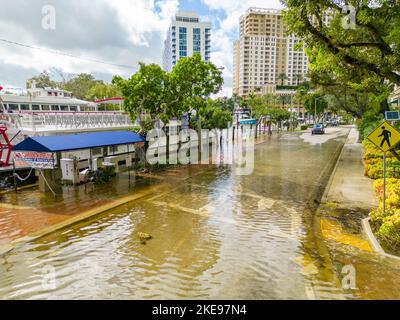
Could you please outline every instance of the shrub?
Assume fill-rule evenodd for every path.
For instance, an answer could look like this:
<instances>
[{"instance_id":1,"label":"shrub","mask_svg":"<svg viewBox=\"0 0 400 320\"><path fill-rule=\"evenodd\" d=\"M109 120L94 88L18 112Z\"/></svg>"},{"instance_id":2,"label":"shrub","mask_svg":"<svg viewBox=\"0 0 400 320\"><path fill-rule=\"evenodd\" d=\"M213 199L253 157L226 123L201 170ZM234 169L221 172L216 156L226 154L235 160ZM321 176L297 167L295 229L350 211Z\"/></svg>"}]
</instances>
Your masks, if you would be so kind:
<instances>
[{"instance_id":1,"label":"shrub","mask_svg":"<svg viewBox=\"0 0 400 320\"><path fill-rule=\"evenodd\" d=\"M386 209L384 214L383 211L383 173L382 152L378 149L369 141L364 141L363 145L365 149L364 159L365 171L365 175L375 180L374 183L374 191L379 201L379 205L377 209L370 212L371 225L377 237L392 251L399 252L400 248L400 180L398 174L399 161L390 154L387 154L386 195Z\"/></svg>"},{"instance_id":2,"label":"shrub","mask_svg":"<svg viewBox=\"0 0 400 320\"><path fill-rule=\"evenodd\" d=\"M99 168L98 172L97 170L94 176L95 184L99 185L107 183L111 180L111 178L115 176L115 169L113 166L109 166L108 167L100 168Z\"/></svg>"},{"instance_id":3,"label":"shrub","mask_svg":"<svg viewBox=\"0 0 400 320\"><path fill-rule=\"evenodd\" d=\"M301 130L307 130L308 129L308 125L301 125Z\"/></svg>"},{"instance_id":4,"label":"shrub","mask_svg":"<svg viewBox=\"0 0 400 320\"><path fill-rule=\"evenodd\" d=\"M377 233L377 237L384 241L392 250L396 251L400 250L400 210L397 210L394 214L386 216L382 220L383 222L379 229Z\"/></svg>"},{"instance_id":5,"label":"shrub","mask_svg":"<svg viewBox=\"0 0 400 320\"><path fill-rule=\"evenodd\" d=\"M383 118L383 115L379 113L380 112L374 109L376 108L371 108L369 111L365 112L362 118L357 120L356 122L360 135L360 139L361 141L365 139L368 134L379 125Z\"/></svg>"}]
</instances>

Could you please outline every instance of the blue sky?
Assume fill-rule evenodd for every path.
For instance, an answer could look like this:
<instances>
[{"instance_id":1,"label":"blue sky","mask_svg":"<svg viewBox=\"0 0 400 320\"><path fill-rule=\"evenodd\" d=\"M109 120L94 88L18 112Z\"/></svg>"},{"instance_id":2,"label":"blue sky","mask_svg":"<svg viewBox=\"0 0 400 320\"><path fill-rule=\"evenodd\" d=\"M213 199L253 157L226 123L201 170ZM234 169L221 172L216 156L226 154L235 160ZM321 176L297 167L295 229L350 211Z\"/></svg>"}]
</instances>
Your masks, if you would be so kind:
<instances>
[{"instance_id":1,"label":"blue sky","mask_svg":"<svg viewBox=\"0 0 400 320\"><path fill-rule=\"evenodd\" d=\"M282 8L279 0L108 0L71 0L67 1L53 0L38 0L32 1L14 0L3 3L0 13L0 85L7 88L25 87L25 80L46 70L56 77L63 76L67 78L74 74L82 72L92 73L98 78L108 81L116 74L126 77L132 76L140 62L161 64L163 43L171 18L177 10L196 11L204 21L210 21L213 25L211 59L217 66L224 67L224 87L220 95L229 97L232 92L232 77L233 43L238 37L239 18L249 7ZM55 28L50 30L43 28L43 19L47 18L44 9L50 4L54 9ZM1 41L1 39L35 47L36 49L29 48ZM115 64L131 66L127 68L92 61L95 60ZM68 55L54 54L54 51L65 53Z\"/></svg>"}]
</instances>

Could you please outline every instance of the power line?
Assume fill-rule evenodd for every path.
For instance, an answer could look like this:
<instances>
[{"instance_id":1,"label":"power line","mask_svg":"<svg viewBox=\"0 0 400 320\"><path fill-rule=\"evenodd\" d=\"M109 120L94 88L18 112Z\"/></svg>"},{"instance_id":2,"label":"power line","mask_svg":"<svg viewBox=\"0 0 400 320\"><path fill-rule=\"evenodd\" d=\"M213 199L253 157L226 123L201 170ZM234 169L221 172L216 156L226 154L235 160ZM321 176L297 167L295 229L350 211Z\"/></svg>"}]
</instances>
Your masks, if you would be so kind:
<instances>
[{"instance_id":1,"label":"power line","mask_svg":"<svg viewBox=\"0 0 400 320\"><path fill-rule=\"evenodd\" d=\"M38 50L58 55L65 56L76 59L97 63L113 66L121 68L134 69L136 69L136 67L120 64L116 64L99 60L94 59L75 55L72 54L59 51L43 48L30 45L24 44L9 40L0 38L0 42L1 41L5 43L14 45L31 49Z\"/></svg>"}]
</instances>

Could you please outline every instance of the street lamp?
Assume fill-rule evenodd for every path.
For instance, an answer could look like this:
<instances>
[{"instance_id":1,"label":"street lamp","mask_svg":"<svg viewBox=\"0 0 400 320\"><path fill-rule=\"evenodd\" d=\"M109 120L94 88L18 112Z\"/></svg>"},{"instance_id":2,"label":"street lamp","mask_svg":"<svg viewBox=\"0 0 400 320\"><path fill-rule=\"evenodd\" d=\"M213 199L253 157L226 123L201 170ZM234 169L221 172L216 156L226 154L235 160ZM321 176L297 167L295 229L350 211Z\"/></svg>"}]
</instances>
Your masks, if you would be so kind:
<instances>
[{"instance_id":1,"label":"street lamp","mask_svg":"<svg viewBox=\"0 0 400 320\"><path fill-rule=\"evenodd\" d=\"M315 108L314 112L315 110L314 115L314 124L316 124L316 120L317 106L317 101L318 99L322 99L322 97L316 97L315 100Z\"/></svg>"}]
</instances>

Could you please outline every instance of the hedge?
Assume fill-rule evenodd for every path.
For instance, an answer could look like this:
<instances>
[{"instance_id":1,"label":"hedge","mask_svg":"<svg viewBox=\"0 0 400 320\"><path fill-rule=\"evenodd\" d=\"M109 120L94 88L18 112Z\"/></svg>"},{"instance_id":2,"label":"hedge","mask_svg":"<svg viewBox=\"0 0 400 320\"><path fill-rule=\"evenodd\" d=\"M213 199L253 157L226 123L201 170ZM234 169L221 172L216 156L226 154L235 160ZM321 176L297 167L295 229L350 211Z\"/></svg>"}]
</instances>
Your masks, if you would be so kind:
<instances>
[{"instance_id":1,"label":"hedge","mask_svg":"<svg viewBox=\"0 0 400 320\"><path fill-rule=\"evenodd\" d=\"M365 151L364 157L365 175L374 180L374 190L379 202L379 206L370 212L371 224L373 230L375 234L384 244L390 251L400 253L400 174L400 170L397 170L400 162L388 152L387 157L386 193L386 210L383 214L383 162L382 164L383 153L370 142L365 140L363 144Z\"/></svg>"}]
</instances>

